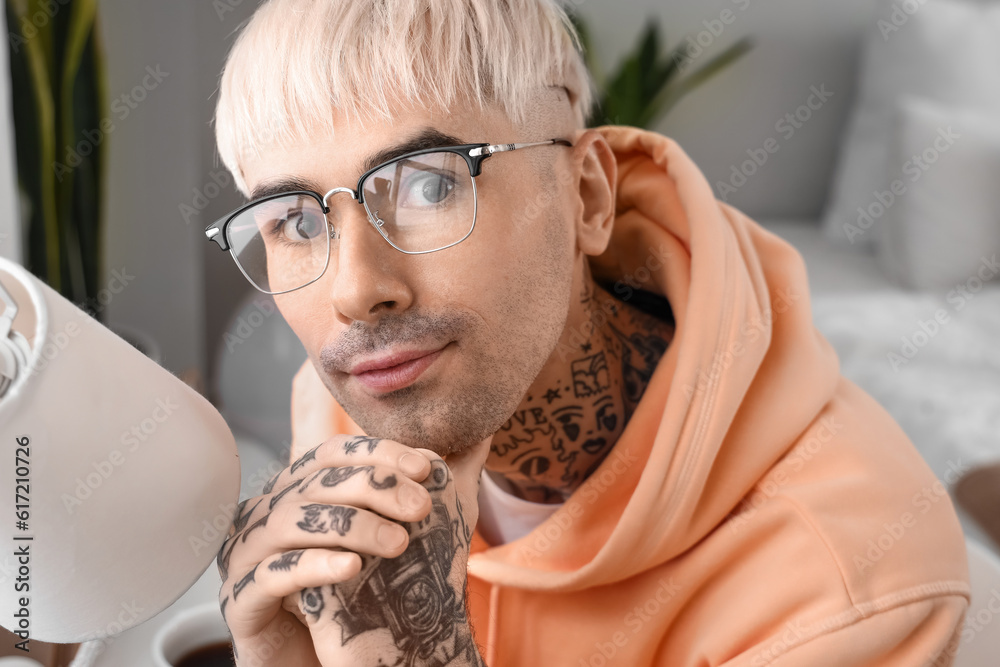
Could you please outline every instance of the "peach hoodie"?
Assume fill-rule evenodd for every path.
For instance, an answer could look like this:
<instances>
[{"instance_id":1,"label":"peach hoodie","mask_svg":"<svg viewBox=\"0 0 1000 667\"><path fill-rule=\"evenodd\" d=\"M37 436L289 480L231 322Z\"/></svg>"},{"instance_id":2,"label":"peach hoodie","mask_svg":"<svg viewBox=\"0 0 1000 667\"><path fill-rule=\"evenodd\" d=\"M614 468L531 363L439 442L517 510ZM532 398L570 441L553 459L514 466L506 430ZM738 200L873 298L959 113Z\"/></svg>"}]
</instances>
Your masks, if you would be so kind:
<instances>
[{"instance_id":1,"label":"peach hoodie","mask_svg":"<svg viewBox=\"0 0 1000 667\"><path fill-rule=\"evenodd\" d=\"M632 285L667 297L677 321L676 332L639 405L609 457L557 512L522 539L490 548L476 532L469 562L469 608L478 644L490 667L566 666L757 667L950 666L970 596L964 538L949 497L899 426L879 404L840 374L836 352L812 324L805 264L796 250L729 205L716 200L701 171L671 138L634 127L600 127L618 160L618 211L609 248L590 262L595 279L612 282L624 297ZM293 457L328 434L363 432L337 404L293 389Z\"/></svg>"}]
</instances>

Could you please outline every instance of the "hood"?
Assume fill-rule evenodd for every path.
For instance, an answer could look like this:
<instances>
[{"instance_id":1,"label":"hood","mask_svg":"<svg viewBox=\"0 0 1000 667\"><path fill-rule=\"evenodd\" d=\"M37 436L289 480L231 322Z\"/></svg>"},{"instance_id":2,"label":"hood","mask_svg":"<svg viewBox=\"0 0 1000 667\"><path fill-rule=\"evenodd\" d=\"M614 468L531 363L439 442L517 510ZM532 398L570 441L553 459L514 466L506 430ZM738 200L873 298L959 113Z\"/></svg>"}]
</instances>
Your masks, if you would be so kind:
<instances>
[{"instance_id":1,"label":"hood","mask_svg":"<svg viewBox=\"0 0 1000 667\"><path fill-rule=\"evenodd\" d=\"M494 584L525 589L570 591L619 581L676 557L696 544L728 516L763 475L790 449L833 395L840 375L836 353L812 324L805 264L796 249L734 208L716 199L704 175L672 138L631 127L608 126L597 128L611 146L618 163L617 213L608 249L589 261L595 280L614 284L619 295L634 286L667 297L676 321L675 335L656 369L640 403L610 455L559 510L524 538L491 548L477 535L469 562L469 574Z\"/></svg>"}]
</instances>

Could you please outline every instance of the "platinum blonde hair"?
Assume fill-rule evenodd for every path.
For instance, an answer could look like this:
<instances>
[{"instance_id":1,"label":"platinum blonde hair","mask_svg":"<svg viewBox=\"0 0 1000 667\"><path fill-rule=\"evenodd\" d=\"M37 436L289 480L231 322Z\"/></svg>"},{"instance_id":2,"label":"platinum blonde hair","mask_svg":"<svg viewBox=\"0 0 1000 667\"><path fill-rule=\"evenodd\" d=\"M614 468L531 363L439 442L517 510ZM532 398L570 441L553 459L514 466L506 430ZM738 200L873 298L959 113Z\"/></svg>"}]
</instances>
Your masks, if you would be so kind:
<instances>
[{"instance_id":1,"label":"platinum blonde hair","mask_svg":"<svg viewBox=\"0 0 1000 667\"><path fill-rule=\"evenodd\" d=\"M315 132L333 133L336 112L361 123L374 119L389 121L405 113L405 106L442 110L467 100L481 108L497 105L516 126L526 122L531 98L543 87L565 88L579 128L585 124L593 96L592 83L579 52L579 39L565 11L553 0L268 0L257 9L234 43L223 70L214 120L219 155L245 197L249 192L240 166L264 147L302 140Z\"/></svg>"}]
</instances>

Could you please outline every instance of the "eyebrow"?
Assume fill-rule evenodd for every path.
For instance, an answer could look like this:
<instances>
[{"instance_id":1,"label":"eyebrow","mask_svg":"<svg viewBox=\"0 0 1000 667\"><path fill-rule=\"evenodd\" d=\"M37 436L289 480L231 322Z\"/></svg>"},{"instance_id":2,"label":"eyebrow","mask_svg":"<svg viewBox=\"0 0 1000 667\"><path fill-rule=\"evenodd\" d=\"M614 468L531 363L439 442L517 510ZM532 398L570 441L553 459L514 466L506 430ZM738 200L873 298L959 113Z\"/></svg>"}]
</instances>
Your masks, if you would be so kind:
<instances>
[{"instance_id":1,"label":"eyebrow","mask_svg":"<svg viewBox=\"0 0 1000 667\"><path fill-rule=\"evenodd\" d=\"M361 173L365 173L377 166L411 152L433 148L449 147L465 143L461 139L430 127L425 127L408 139L370 154L362 162ZM322 188L316 183L308 179L291 176L283 176L257 185L250 194L250 202L274 195L297 190L306 190L322 192Z\"/></svg>"}]
</instances>

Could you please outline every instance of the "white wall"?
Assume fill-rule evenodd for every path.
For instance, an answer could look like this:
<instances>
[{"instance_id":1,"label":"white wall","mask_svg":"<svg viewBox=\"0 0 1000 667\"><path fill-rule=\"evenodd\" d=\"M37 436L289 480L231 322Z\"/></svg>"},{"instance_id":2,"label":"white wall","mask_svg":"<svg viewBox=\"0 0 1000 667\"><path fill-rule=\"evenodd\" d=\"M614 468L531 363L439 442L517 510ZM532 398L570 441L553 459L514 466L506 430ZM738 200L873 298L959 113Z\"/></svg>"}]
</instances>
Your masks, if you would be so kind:
<instances>
[{"instance_id":1,"label":"white wall","mask_svg":"<svg viewBox=\"0 0 1000 667\"><path fill-rule=\"evenodd\" d=\"M5 45L0 51L0 75L0 256L17 261L21 260L20 235L20 223L15 168L15 148L13 142L13 122L11 110L11 85L9 73L8 50ZM0 12L0 28L4 35L8 34L6 23L5 12Z\"/></svg>"},{"instance_id":2,"label":"white wall","mask_svg":"<svg viewBox=\"0 0 1000 667\"><path fill-rule=\"evenodd\" d=\"M779 150L727 201L753 216L818 218L824 204L837 153L839 137L853 98L860 37L875 21L876 0L633 0L614 2L603 0L572 0L592 25L598 52L606 66L616 63L623 52L631 47L647 15L659 18L669 46L702 32L708 50L694 61L695 68L745 35L756 38L755 50L683 100L657 129L676 139L703 171L719 197L717 181L729 179L732 167L748 159L747 150L759 148L769 136L779 140ZM804 103L811 85L825 84L834 96L788 139L774 129L777 121ZM720 23L723 10L730 11L728 26ZM723 27L717 36L708 29Z\"/></svg>"},{"instance_id":3,"label":"white wall","mask_svg":"<svg viewBox=\"0 0 1000 667\"><path fill-rule=\"evenodd\" d=\"M106 245L109 287L121 287L112 281L115 270L126 275L127 285L114 295L107 307L107 322L139 328L153 336L162 348L163 365L175 373L204 366L202 247L197 226L186 224L177 208L201 181L202 127L206 121L203 111L197 17L194 2L161 2L154 0L101 0L99 10L101 33L106 55L110 101L109 166L107 189Z\"/></svg>"}]
</instances>

